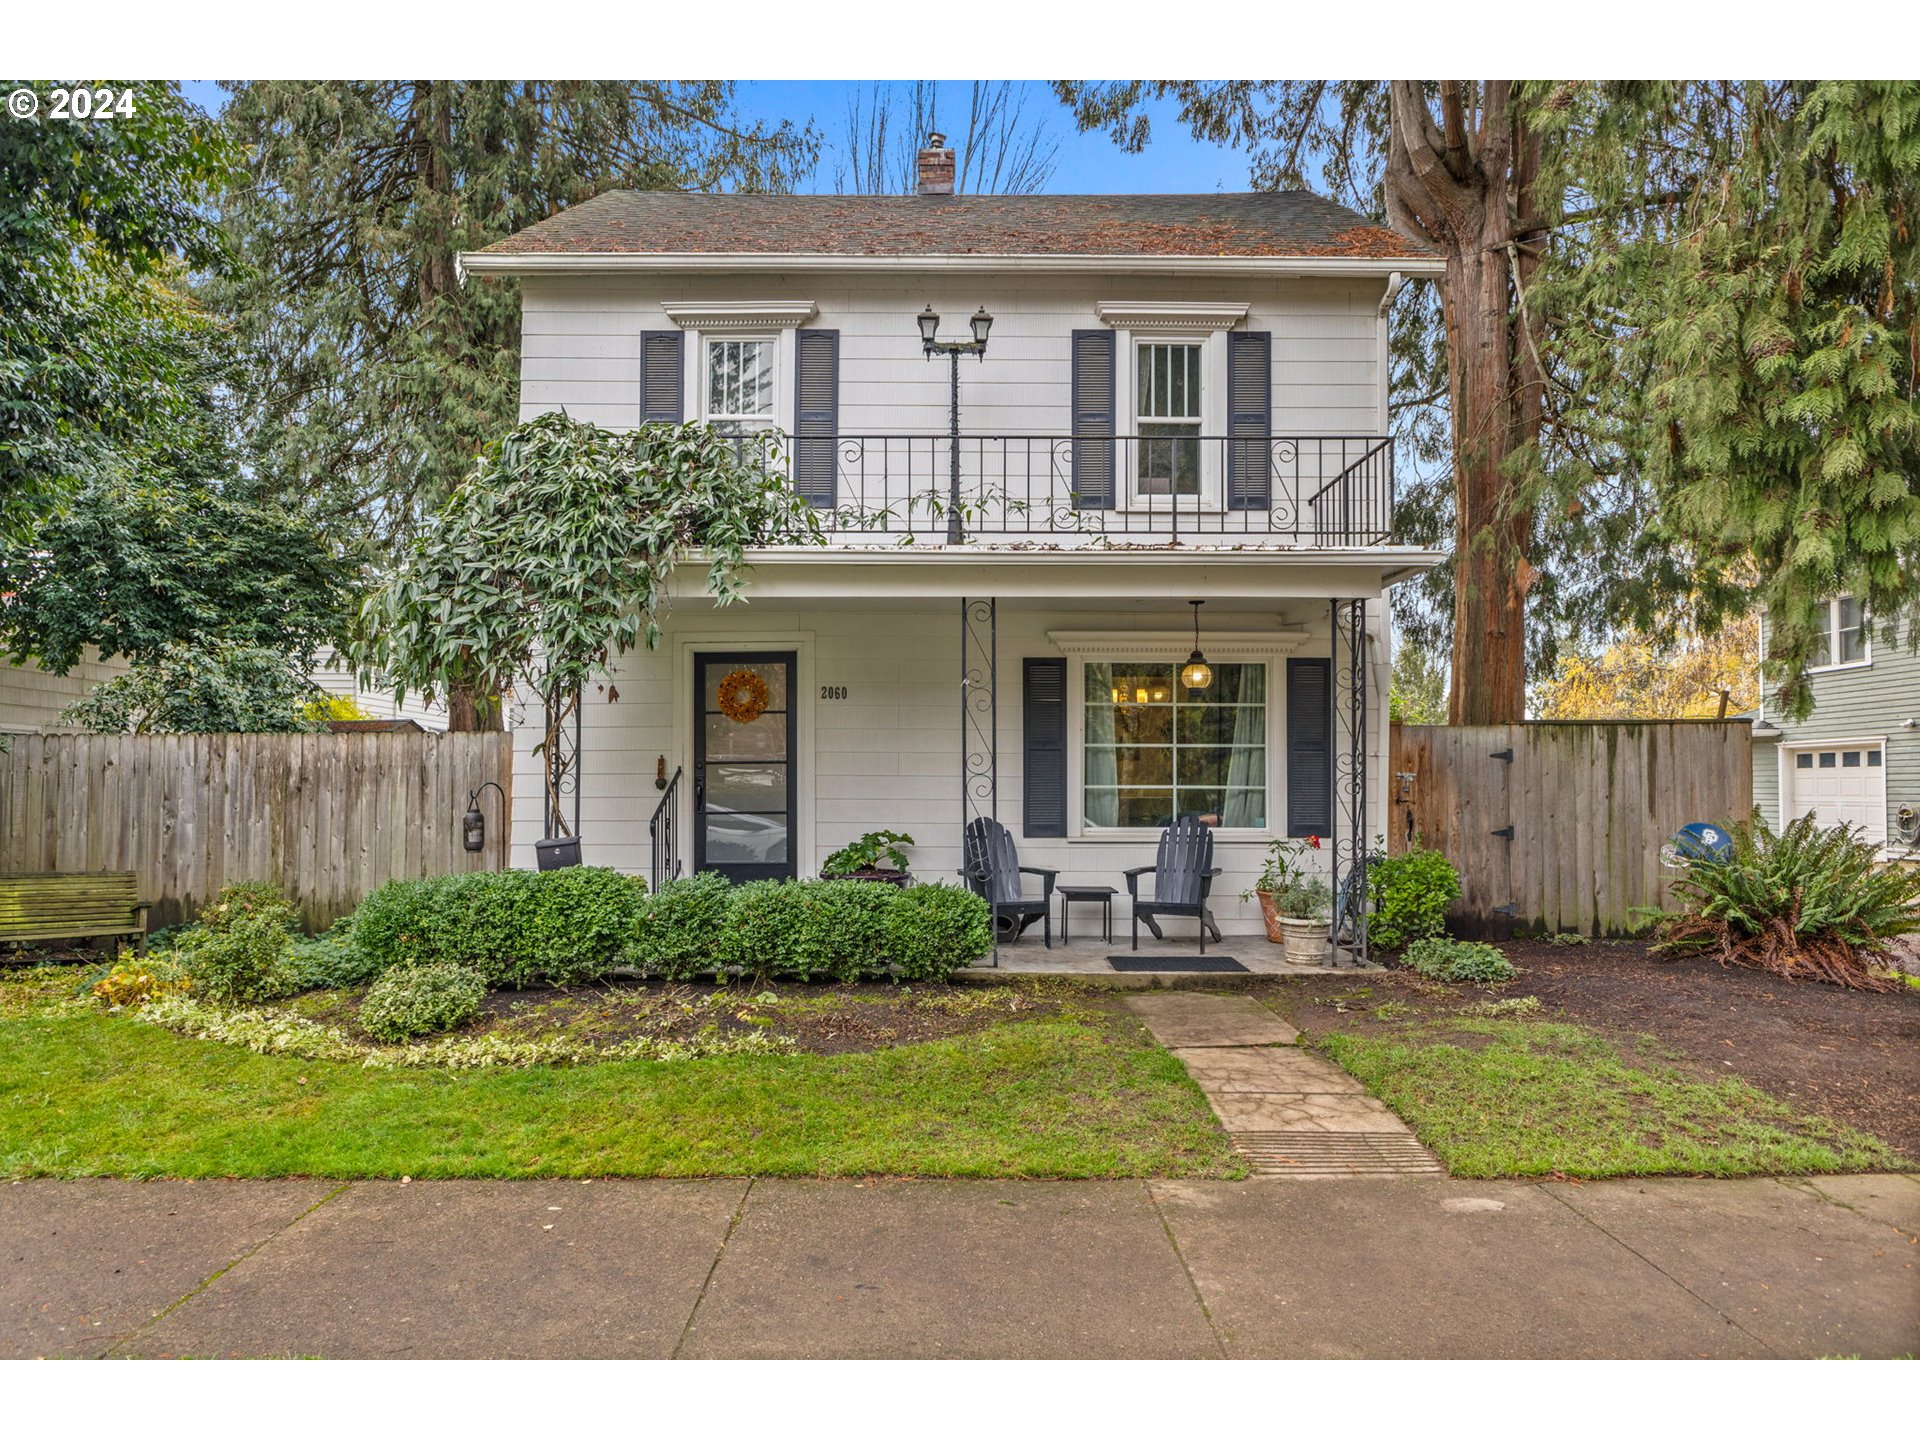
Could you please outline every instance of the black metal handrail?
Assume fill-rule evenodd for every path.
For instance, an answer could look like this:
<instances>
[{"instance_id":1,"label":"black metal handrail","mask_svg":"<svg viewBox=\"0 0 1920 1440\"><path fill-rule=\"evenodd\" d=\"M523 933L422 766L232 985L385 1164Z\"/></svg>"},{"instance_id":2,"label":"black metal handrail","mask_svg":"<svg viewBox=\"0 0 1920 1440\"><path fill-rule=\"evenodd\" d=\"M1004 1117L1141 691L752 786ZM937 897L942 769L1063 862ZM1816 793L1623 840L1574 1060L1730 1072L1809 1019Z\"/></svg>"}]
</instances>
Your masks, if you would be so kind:
<instances>
[{"instance_id":1,"label":"black metal handrail","mask_svg":"<svg viewBox=\"0 0 1920 1440\"><path fill-rule=\"evenodd\" d=\"M952 498L952 463L956 450L960 461L959 510L964 534L1048 539L1120 537L1144 544L1244 539L1329 547L1384 544L1392 533L1394 501L1393 447L1390 437L1375 435L1223 436L1191 435L1021 435L843 434L833 437L765 437L769 462L793 474L803 492L815 498L822 527L844 539L862 536L913 543L945 539Z\"/></svg>"},{"instance_id":2,"label":"black metal handrail","mask_svg":"<svg viewBox=\"0 0 1920 1440\"><path fill-rule=\"evenodd\" d=\"M664 792L649 821L649 833L651 844L651 890L657 893L668 880L679 878L680 869L678 842L679 791L682 769L678 767L665 785Z\"/></svg>"}]
</instances>

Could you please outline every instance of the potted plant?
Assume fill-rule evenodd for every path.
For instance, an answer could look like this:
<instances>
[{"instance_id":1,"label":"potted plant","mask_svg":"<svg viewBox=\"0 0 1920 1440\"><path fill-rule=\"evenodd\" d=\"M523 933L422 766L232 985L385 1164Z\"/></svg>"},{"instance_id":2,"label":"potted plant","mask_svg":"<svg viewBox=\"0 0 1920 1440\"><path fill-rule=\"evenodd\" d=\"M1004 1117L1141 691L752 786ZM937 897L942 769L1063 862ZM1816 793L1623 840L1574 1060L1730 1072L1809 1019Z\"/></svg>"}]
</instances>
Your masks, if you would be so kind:
<instances>
[{"instance_id":1,"label":"potted plant","mask_svg":"<svg viewBox=\"0 0 1920 1440\"><path fill-rule=\"evenodd\" d=\"M821 878L877 881L903 887L910 883L911 877L907 870L907 858L902 847L915 843L910 835L889 830L864 833L854 841L829 855L822 866Z\"/></svg>"},{"instance_id":2,"label":"potted plant","mask_svg":"<svg viewBox=\"0 0 1920 1440\"><path fill-rule=\"evenodd\" d=\"M1316 875L1309 875L1304 857L1322 847L1316 834L1302 839L1277 839L1269 848L1264 868L1251 890L1243 892L1242 899L1258 897L1269 941L1285 945L1287 960L1315 964L1325 959L1328 938L1328 917L1332 896L1329 885Z\"/></svg>"}]
</instances>

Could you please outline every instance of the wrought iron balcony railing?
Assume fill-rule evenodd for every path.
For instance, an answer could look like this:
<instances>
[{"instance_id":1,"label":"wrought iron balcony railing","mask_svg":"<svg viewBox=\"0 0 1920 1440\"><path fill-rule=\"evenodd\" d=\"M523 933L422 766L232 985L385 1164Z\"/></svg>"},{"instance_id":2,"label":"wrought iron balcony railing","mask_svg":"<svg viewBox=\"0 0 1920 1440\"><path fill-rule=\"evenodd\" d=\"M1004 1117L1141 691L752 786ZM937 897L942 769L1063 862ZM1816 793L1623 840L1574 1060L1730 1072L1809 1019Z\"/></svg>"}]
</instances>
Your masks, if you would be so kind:
<instances>
[{"instance_id":1,"label":"wrought iron balcony railing","mask_svg":"<svg viewBox=\"0 0 1920 1440\"><path fill-rule=\"evenodd\" d=\"M909 435L764 437L770 463L785 467L797 489L814 503L821 523L839 542L910 543L947 540L956 506L963 537L997 537L1046 543L1116 540L1132 544L1261 543L1335 548L1386 543L1392 529L1394 496L1391 440L1382 436L1231 437L1165 434L1140 436L981 436Z\"/></svg>"}]
</instances>

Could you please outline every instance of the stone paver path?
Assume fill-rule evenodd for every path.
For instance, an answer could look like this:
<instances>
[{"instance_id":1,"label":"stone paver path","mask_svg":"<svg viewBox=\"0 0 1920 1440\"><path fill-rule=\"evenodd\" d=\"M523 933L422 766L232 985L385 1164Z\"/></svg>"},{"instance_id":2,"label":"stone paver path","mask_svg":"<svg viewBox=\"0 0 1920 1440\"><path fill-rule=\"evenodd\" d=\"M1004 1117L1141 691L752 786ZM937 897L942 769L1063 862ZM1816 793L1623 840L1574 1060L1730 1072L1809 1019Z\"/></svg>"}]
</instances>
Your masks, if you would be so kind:
<instances>
[{"instance_id":1,"label":"stone paver path","mask_svg":"<svg viewBox=\"0 0 1920 1440\"><path fill-rule=\"evenodd\" d=\"M1253 998L1175 992L1131 997L1125 1002L1158 1040L1184 1062L1238 1149L1260 1174L1306 1179L1371 1175L1438 1175L1445 1170L1390 1109L1327 1059L1293 1048L1298 1033Z\"/></svg>"}]
</instances>

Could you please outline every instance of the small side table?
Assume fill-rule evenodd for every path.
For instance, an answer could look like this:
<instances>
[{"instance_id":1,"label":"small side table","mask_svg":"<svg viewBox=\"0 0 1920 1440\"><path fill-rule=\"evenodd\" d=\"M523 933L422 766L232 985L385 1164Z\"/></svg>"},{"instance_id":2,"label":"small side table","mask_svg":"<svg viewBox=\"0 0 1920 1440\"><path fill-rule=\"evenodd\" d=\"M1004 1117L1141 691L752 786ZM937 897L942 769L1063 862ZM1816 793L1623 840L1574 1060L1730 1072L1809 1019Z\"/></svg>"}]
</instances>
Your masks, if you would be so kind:
<instances>
[{"instance_id":1,"label":"small side table","mask_svg":"<svg viewBox=\"0 0 1920 1440\"><path fill-rule=\"evenodd\" d=\"M1069 918L1072 903L1099 903L1103 913L1103 939L1107 944L1112 944L1112 919L1111 906L1116 890L1110 886L1062 885L1056 887L1061 899L1061 929L1063 946L1070 941Z\"/></svg>"}]
</instances>

